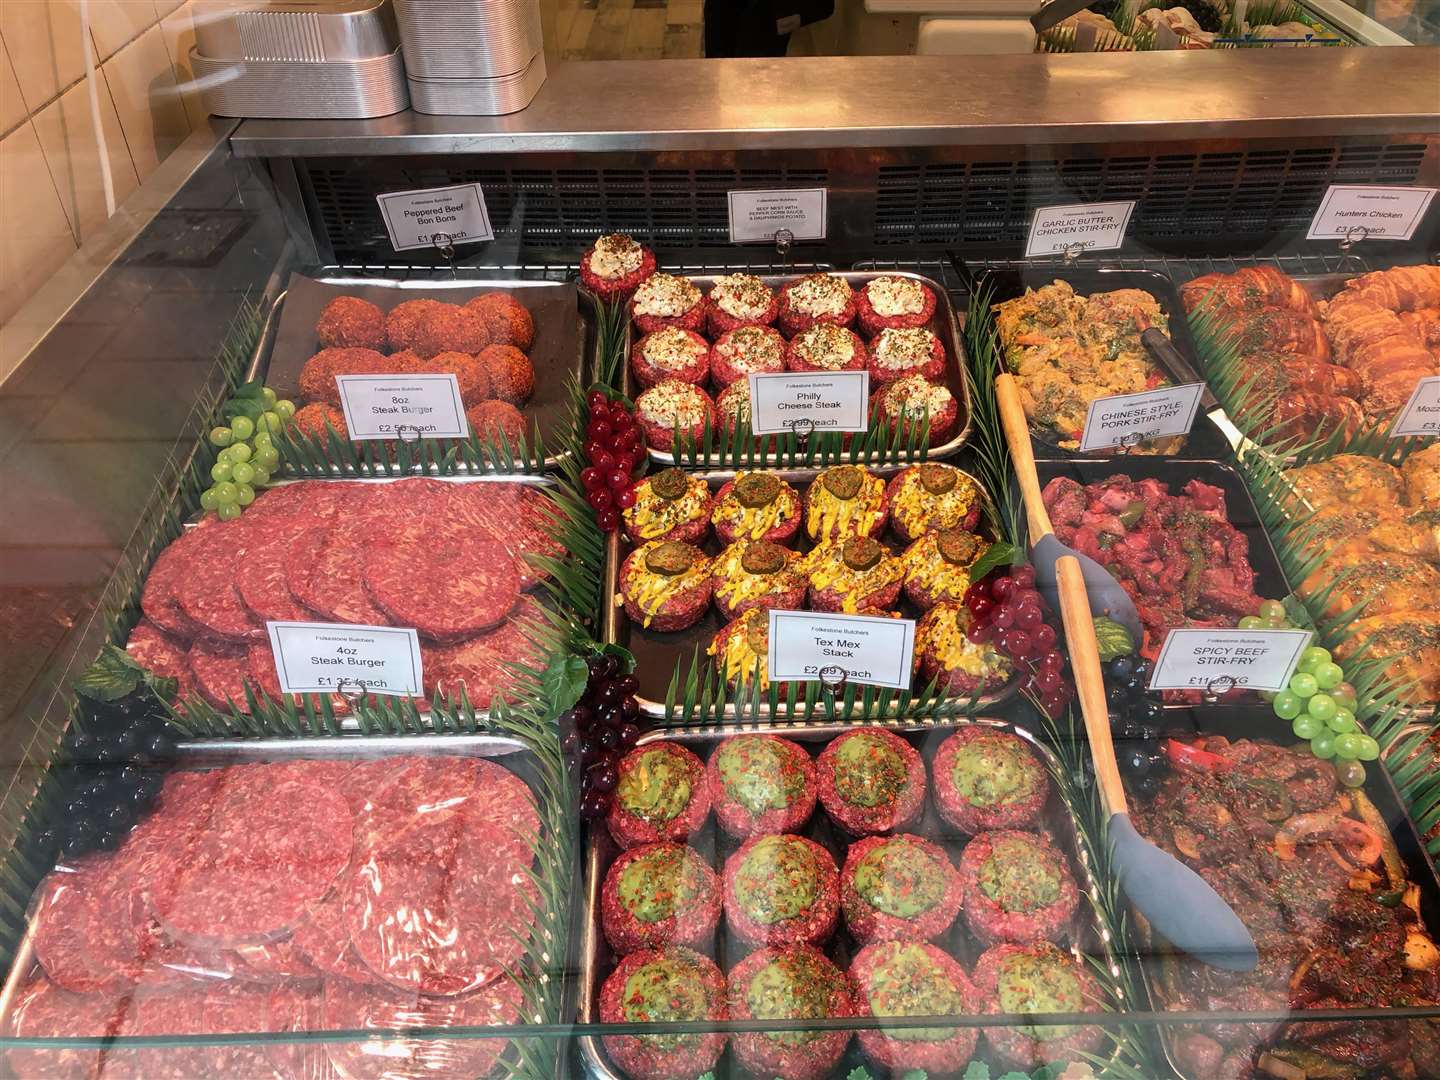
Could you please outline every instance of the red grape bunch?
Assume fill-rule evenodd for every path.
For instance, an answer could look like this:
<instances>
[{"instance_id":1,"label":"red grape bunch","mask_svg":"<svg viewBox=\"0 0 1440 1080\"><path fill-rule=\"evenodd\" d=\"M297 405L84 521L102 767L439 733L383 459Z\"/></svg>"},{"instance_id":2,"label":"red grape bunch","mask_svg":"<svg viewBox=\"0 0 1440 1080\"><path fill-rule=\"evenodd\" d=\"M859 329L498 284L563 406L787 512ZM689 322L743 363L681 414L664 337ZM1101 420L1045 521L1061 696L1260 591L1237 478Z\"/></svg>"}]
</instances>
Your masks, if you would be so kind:
<instances>
[{"instance_id":1,"label":"red grape bunch","mask_svg":"<svg viewBox=\"0 0 1440 1080\"><path fill-rule=\"evenodd\" d=\"M632 472L642 459L643 434L623 401L610 399L602 390L591 391L587 398L590 414L583 451L589 465L581 471L580 478L587 500L597 513L598 525L602 531L611 532L618 527L621 511L633 505L635 497L631 488Z\"/></svg>"},{"instance_id":2,"label":"red grape bunch","mask_svg":"<svg viewBox=\"0 0 1440 1080\"><path fill-rule=\"evenodd\" d=\"M591 820L603 817L611 807L612 793L618 781L618 765L623 754L635 745L640 735L638 723L639 707L635 695L640 682L633 674L621 674L621 661L615 656L596 655L589 658L586 689L577 703L558 717L562 739L561 746L568 759L572 773L580 776L581 792L579 808L582 819Z\"/></svg>"},{"instance_id":3,"label":"red grape bunch","mask_svg":"<svg viewBox=\"0 0 1440 1080\"><path fill-rule=\"evenodd\" d=\"M991 575L971 585L963 599L974 619L967 636L977 644L990 643L1013 662L1021 678L1020 690L1037 696L1049 717L1059 718L1074 691L1065 674L1066 659L1059 647L1056 627L1047 620L1045 606L1035 586L1035 572L1033 566L1023 565L1006 575Z\"/></svg>"}]
</instances>

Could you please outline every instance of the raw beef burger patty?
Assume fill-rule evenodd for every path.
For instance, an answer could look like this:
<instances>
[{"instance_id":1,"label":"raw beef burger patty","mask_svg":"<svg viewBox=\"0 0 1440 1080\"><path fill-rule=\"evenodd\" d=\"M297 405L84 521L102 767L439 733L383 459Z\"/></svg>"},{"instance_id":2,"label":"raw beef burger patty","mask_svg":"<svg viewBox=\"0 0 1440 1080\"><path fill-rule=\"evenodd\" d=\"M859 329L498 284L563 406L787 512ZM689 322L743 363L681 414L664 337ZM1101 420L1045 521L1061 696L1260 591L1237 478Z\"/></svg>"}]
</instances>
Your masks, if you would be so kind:
<instances>
[{"instance_id":1,"label":"raw beef burger patty","mask_svg":"<svg viewBox=\"0 0 1440 1080\"><path fill-rule=\"evenodd\" d=\"M179 940L223 948L268 940L292 928L321 901L349 861L354 820L345 799L332 787L297 779L273 785L263 771L226 783L217 796L213 816L180 874L174 894L156 903L156 913L163 925Z\"/></svg>"},{"instance_id":2,"label":"raw beef burger patty","mask_svg":"<svg viewBox=\"0 0 1440 1080\"><path fill-rule=\"evenodd\" d=\"M400 548L371 549L365 566L364 583L369 596L394 624L414 628L422 635L436 641L457 641L495 627L505 619L520 598L520 579L510 551L497 541L476 539L468 532L447 529L428 538L423 554Z\"/></svg>"},{"instance_id":3,"label":"raw beef burger patty","mask_svg":"<svg viewBox=\"0 0 1440 1080\"><path fill-rule=\"evenodd\" d=\"M248 549L258 546L259 535L240 519L203 525L195 530L198 539L189 546L191 554L186 570L175 586L176 598L183 613L209 635L232 640L257 640L266 637L265 627L245 608L234 582L234 569L248 558Z\"/></svg>"}]
</instances>

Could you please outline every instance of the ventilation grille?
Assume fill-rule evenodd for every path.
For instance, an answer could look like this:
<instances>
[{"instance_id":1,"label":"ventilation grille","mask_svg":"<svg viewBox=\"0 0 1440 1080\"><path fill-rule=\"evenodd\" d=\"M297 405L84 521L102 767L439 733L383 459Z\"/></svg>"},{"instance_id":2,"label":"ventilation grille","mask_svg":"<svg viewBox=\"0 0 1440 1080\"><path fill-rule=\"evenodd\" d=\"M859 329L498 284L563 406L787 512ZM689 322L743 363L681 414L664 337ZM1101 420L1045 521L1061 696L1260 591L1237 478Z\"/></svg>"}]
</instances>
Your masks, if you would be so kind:
<instances>
[{"instance_id":1,"label":"ventilation grille","mask_svg":"<svg viewBox=\"0 0 1440 1080\"><path fill-rule=\"evenodd\" d=\"M517 240L526 248L581 250L603 232L625 231L648 246L675 249L728 243L727 191L734 188L825 186L830 182L828 170L779 167L771 169L468 169L447 164L425 169L423 159L390 163L382 158L359 163L311 162L305 167L319 222L338 262L345 263L385 257L388 245L375 200L377 193L479 182L498 240Z\"/></svg>"},{"instance_id":2,"label":"ventilation grille","mask_svg":"<svg viewBox=\"0 0 1440 1080\"><path fill-rule=\"evenodd\" d=\"M878 169L872 238L877 245L1019 244L1024 240L1034 208L1047 205L1134 199L1139 202L1129 230L1136 239L1252 237L1304 231L1327 186L1338 183L1410 184L1415 181L1424 152L1423 145L1392 145L1240 150L1229 152L1077 159L887 165Z\"/></svg>"}]
</instances>

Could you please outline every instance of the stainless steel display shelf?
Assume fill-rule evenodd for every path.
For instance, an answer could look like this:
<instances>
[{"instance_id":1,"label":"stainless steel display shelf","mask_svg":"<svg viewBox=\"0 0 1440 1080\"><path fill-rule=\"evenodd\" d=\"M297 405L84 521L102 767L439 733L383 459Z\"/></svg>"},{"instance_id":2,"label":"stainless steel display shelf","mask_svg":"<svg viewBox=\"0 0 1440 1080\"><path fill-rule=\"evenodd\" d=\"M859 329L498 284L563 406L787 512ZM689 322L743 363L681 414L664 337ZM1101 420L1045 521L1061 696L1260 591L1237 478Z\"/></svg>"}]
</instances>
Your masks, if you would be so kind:
<instances>
[{"instance_id":1,"label":"stainless steel display shelf","mask_svg":"<svg viewBox=\"0 0 1440 1080\"><path fill-rule=\"evenodd\" d=\"M1217 50L1189 52L967 56L964 77L958 77L953 56L865 56L767 59L567 62L557 65L531 105L517 114L493 118L426 116L410 112L363 122L245 120L230 142L241 157L308 157L350 155L777 149L873 146L1063 144L1111 139L1154 140L1403 134L1430 135L1437 130L1434 73L1440 48L1392 49Z\"/></svg>"}]
</instances>

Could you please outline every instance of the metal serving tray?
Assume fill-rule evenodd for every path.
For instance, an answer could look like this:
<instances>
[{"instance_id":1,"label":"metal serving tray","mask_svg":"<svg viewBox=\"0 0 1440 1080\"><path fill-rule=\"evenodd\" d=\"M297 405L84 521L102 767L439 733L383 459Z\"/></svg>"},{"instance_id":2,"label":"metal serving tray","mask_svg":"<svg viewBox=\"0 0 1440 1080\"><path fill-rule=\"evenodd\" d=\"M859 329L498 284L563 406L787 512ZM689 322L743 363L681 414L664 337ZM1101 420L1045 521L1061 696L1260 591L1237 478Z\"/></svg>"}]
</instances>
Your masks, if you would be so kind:
<instances>
[{"instance_id":1,"label":"metal serving tray","mask_svg":"<svg viewBox=\"0 0 1440 1080\"><path fill-rule=\"evenodd\" d=\"M448 483L495 483L514 484L550 489L558 487L558 479L540 474L473 474L454 476L429 476L424 479ZM256 496L273 489L300 483L340 483L380 485L421 478L418 474L382 477L355 477L287 478L265 486ZM341 731L350 734L361 734L364 730L353 712L334 718ZM431 709L416 706L421 722L429 728L433 722ZM489 709L472 702L476 717L489 718ZM185 530L199 526L200 519L198 515L184 524ZM189 745L215 746L219 744L214 741L200 740ZM541 603L546 601L543 591L537 586ZM249 742L243 742L246 747L256 744Z\"/></svg>"},{"instance_id":2,"label":"metal serving tray","mask_svg":"<svg viewBox=\"0 0 1440 1080\"><path fill-rule=\"evenodd\" d=\"M535 758L523 741L507 736L483 734L443 735L428 734L411 736L238 739L204 740L177 743L177 769L206 769L229 765L311 758L341 758L366 759L404 755L473 756L505 759L506 766L535 790L537 776ZM35 923L29 920L0 992L0 1032L9 1032L11 1012L20 991L39 966L34 949ZM67 1040L55 1039L57 1050L67 1048ZM121 1039L110 1039L106 1045L123 1046ZM233 1040L234 1036L217 1033L217 1038ZM7 1040L0 1036L0 1051ZM199 1035L187 1037L204 1042ZM153 1039L143 1045L154 1045Z\"/></svg>"},{"instance_id":3,"label":"metal serving tray","mask_svg":"<svg viewBox=\"0 0 1440 1080\"><path fill-rule=\"evenodd\" d=\"M1362 789L1388 826L1390 839L1406 870L1408 880L1420 889L1420 914L1432 937L1440 938L1440 877L1387 771L1377 762L1367 764L1367 782ZM1258 739L1292 746L1296 742L1287 722L1277 717L1267 706L1203 707L1173 715L1173 721L1184 721L1189 730L1178 733L1183 739L1204 735L1221 735L1234 741L1241 738ZM1175 976L1175 955L1163 938L1153 932L1145 918L1137 912L1135 918L1139 945L1149 951L1138 965L1154 1009L1164 1011L1167 1003L1167 980ZM1160 1034L1172 1071L1183 1080L1211 1080L1182 1068L1174 1046L1175 1036L1184 1032L1176 1025L1161 1025ZM1385 1006L1355 1011L1384 1018ZM1303 1011L1296 1011L1295 1020L1304 1020ZM1174 734L1177 725L1172 721L1170 728ZM1138 797L1131 791L1132 802Z\"/></svg>"},{"instance_id":4,"label":"metal serving tray","mask_svg":"<svg viewBox=\"0 0 1440 1080\"><path fill-rule=\"evenodd\" d=\"M1038 288L1060 279L1073 286L1082 296L1128 288L1144 290L1155 298L1168 318L1170 339L1177 349L1196 371L1200 371L1195 344L1190 334L1187 315L1175 284L1164 274L1151 270L1089 268L1061 265L1027 265L986 271L983 279L995 288L989 318L994 319L993 306L1022 296L1027 288ZM1203 413L1196 417L1190 434L1175 455L1127 453L1118 448L1110 455L1061 448L1054 433L1030 427L1032 444L1037 459L1066 459L1078 457L1110 457L1175 459L1180 458L1226 458L1232 453L1229 444L1216 425ZM1172 385L1195 381L1183 372L1174 370L1153 356L1151 361L1163 371ZM1002 370L1009 371L1002 344L998 359Z\"/></svg>"},{"instance_id":5,"label":"metal serving tray","mask_svg":"<svg viewBox=\"0 0 1440 1080\"><path fill-rule=\"evenodd\" d=\"M941 283L927 276L907 271L833 271L817 266L805 273L825 272L843 278L857 289L877 277L901 277L919 281L932 291L937 301L934 315L929 326L945 346L948 356L945 384L952 392L962 413L958 432L944 444L930 447L925 459L934 460L953 457L968 440L973 424L972 402L963 346L958 330L958 320L948 293ZM625 352L621 388L625 396L634 397L638 390L631 373L630 352L635 340L634 327L627 317L624 344ZM757 274L764 283L777 291L780 287L805 275L800 273L774 274ZM721 273L681 274L694 283L707 295ZM651 448L648 453L655 463L666 466L675 464L673 453ZM778 460L775 454L756 455L756 464L775 464ZM735 469L715 470L717 475L734 476ZM823 465L806 470L811 475L818 473ZM727 272L746 272L741 268L733 268Z\"/></svg>"},{"instance_id":6,"label":"metal serving tray","mask_svg":"<svg viewBox=\"0 0 1440 1080\"><path fill-rule=\"evenodd\" d=\"M1282 599L1292 591L1242 478L1233 467L1223 462L1159 456L1139 457L1130 456L1119 459L1070 458L1037 461L1037 471L1042 488L1056 477L1067 476L1083 484L1095 483L1120 474L1136 479L1154 478L1167 485L1170 494L1176 495L1191 478L1220 487L1225 494L1227 519L1247 538L1249 561L1256 572L1257 592L1262 598ZM1189 708L1185 705L1167 705L1167 708Z\"/></svg>"},{"instance_id":7,"label":"metal serving tray","mask_svg":"<svg viewBox=\"0 0 1440 1080\"><path fill-rule=\"evenodd\" d=\"M245 378L265 380L282 397L297 395L300 368L319 348L312 330L323 306L340 295L354 295L370 300L385 310L404 300L431 298L459 304L487 292L532 292L548 316L536 317L536 342L528 354L535 367L535 393L522 411L551 444L569 433L570 416L569 382L572 377L585 384L596 369L599 342L594 298L566 282L515 278L394 278L349 276L327 267L312 277L297 271L291 274L285 290L278 295L267 317ZM569 450L546 453L545 468L554 469ZM573 324L567 316L569 294L577 295L578 313Z\"/></svg>"},{"instance_id":8,"label":"metal serving tray","mask_svg":"<svg viewBox=\"0 0 1440 1080\"><path fill-rule=\"evenodd\" d=\"M670 679L679 664L698 649L701 654L726 623L712 604L699 622L684 630L671 632L650 631L633 624L615 598L618 593L619 568L623 560L622 545L631 550L617 531L607 541L602 623L605 642L623 646L636 657L636 673L642 682L636 696L642 715L662 721L666 718L666 698ZM977 707L988 710L998 708L1017 694L1019 683L1014 678L999 690L978 696ZM765 470L796 487L803 498L804 488L818 475L814 469ZM978 532L993 539L996 513L983 484L975 480L981 496L982 513ZM690 475L706 478L713 493L736 474L729 470L711 470ZM704 546L707 554L717 554L723 546L711 531ZM870 469L874 475L890 476L909 466ZM813 546L800 530L796 549L808 550ZM725 706L725 716L731 720L737 719L737 707L732 701ZM919 614L902 595L901 608L919 618ZM770 717L768 700L761 700L761 714ZM887 541L891 548L902 547L896 539ZM803 705L803 696L796 702Z\"/></svg>"},{"instance_id":9,"label":"metal serving tray","mask_svg":"<svg viewBox=\"0 0 1440 1080\"><path fill-rule=\"evenodd\" d=\"M599 1023L599 991L615 960L601 930L600 892L605 873L619 849L599 822L588 830L578 1013L579 1023ZM1046 830L1066 855L1082 895L1070 950L1084 965L1093 958L1112 971L1117 965L1111 942L1092 917L1099 889L1087 856L1078 841L1075 823L1054 791L1045 813ZM766 724L651 731L641 737L638 747L660 742L677 742L705 758L726 737L746 732L774 734L821 749L826 742L856 729L851 725ZM1061 767L1053 752L1029 732L1003 721L983 719L923 725L885 724L885 728L899 734L919 750L929 769L936 747L964 724L977 723L1024 738L1052 771ZM689 842L719 872L739 845L710 819ZM798 833L825 846L842 866L850 841L818 805L808 825ZM953 855L963 843L964 835L942 820L928 797L921 820L911 831L933 841ZM969 932L961 916L937 944L970 971L983 948ZM624 1080L624 1074L609 1063L600 1038L592 1035L579 1038L579 1053L587 1073L599 1080ZM731 963L750 951L729 933L723 917L715 933L714 958L727 976ZM841 922L834 939L824 952L844 970L858 947ZM834 1075L842 1077L864 1062L853 1039ZM729 1057L723 1057L715 1072L721 1078L740 1074Z\"/></svg>"}]
</instances>

